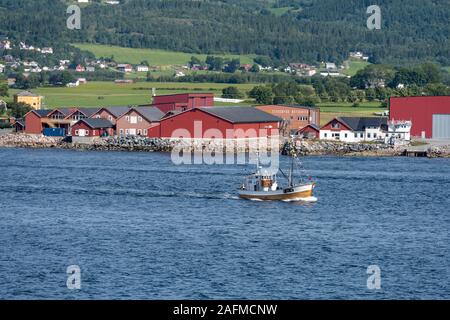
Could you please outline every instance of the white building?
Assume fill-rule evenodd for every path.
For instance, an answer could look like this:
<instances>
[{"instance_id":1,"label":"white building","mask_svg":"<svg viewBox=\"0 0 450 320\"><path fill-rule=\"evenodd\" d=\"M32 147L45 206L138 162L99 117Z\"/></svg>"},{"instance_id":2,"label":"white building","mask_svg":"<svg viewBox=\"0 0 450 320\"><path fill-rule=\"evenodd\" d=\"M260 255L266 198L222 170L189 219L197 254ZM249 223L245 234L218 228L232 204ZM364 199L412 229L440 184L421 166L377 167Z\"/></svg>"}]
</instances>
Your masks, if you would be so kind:
<instances>
[{"instance_id":1,"label":"white building","mask_svg":"<svg viewBox=\"0 0 450 320\"><path fill-rule=\"evenodd\" d=\"M346 142L377 141L385 141L388 130L388 123L386 118L374 117L336 117L320 129L320 140L334 140Z\"/></svg>"},{"instance_id":2,"label":"white building","mask_svg":"<svg viewBox=\"0 0 450 320\"><path fill-rule=\"evenodd\" d=\"M329 70L336 70L337 68L336 64L334 63L327 62L326 65L326 69Z\"/></svg>"},{"instance_id":3,"label":"white building","mask_svg":"<svg viewBox=\"0 0 450 320\"><path fill-rule=\"evenodd\" d=\"M54 52L53 53L53 48L49 47L45 47L41 49L41 53L46 54L53 54Z\"/></svg>"},{"instance_id":4,"label":"white building","mask_svg":"<svg viewBox=\"0 0 450 320\"><path fill-rule=\"evenodd\" d=\"M133 66L129 64L120 64L117 66L117 70L121 72L128 73L132 72L133 70Z\"/></svg>"},{"instance_id":5,"label":"white building","mask_svg":"<svg viewBox=\"0 0 450 320\"><path fill-rule=\"evenodd\" d=\"M149 71L149 67L145 65L140 65L136 66L136 71L139 72L147 72Z\"/></svg>"},{"instance_id":6,"label":"white building","mask_svg":"<svg viewBox=\"0 0 450 320\"><path fill-rule=\"evenodd\" d=\"M0 49L9 50L11 49L11 42L8 40L3 40L5 41L1 41L0 44Z\"/></svg>"},{"instance_id":7,"label":"white building","mask_svg":"<svg viewBox=\"0 0 450 320\"><path fill-rule=\"evenodd\" d=\"M394 144L398 141L411 141L411 136L412 122L410 121L397 121L393 120L388 122L388 129L386 134L385 141L387 143Z\"/></svg>"}]
</instances>

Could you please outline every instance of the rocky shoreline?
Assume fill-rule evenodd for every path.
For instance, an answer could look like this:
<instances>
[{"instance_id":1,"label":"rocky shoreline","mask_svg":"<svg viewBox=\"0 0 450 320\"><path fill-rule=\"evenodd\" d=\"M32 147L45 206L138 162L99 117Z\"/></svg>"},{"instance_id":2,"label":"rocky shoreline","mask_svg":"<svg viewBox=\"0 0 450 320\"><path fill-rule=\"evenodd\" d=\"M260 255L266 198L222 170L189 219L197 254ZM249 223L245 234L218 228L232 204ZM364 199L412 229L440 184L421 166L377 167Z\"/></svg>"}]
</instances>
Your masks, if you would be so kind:
<instances>
[{"instance_id":1,"label":"rocky shoreline","mask_svg":"<svg viewBox=\"0 0 450 320\"><path fill-rule=\"evenodd\" d=\"M249 152L258 150L258 142L268 143L266 138L261 141L251 141L244 144L236 144L236 141L210 140L188 140L166 139L155 139L139 137L113 137L91 140L87 142L66 142L64 138L45 137L37 135L15 134L0 135L0 147L19 148L53 148L86 151L121 151L144 152L172 152L174 148L192 152L212 152L210 151L233 153ZM346 156L388 157L405 155L406 146L400 146L394 147L376 143L348 143L329 141L303 140L293 142L282 142L280 146L274 146L273 150L277 150L284 154L296 153L305 156L333 155ZM427 156L432 158L441 157L450 158L450 146L428 147Z\"/></svg>"}]
</instances>

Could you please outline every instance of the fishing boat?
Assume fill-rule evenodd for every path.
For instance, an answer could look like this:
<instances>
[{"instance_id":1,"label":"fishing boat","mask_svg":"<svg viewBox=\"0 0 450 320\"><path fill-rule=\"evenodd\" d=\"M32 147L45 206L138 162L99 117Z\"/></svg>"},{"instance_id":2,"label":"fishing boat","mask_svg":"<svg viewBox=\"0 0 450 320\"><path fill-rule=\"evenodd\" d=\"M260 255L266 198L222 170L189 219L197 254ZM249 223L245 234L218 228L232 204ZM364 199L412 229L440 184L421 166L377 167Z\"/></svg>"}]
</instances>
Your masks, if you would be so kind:
<instances>
[{"instance_id":1,"label":"fishing boat","mask_svg":"<svg viewBox=\"0 0 450 320\"><path fill-rule=\"evenodd\" d=\"M295 164L295 160L299 161L296 156L292 156L290 169L288 174L285 174L280 167L279 171L288 182L285 186L279 183L278 172L275 172L264 169L260 166L259 156L258 155L257 167L257 171L253 174L245 178L245 181L239 190L239 197L243 199L269 201L300 201L312 198L316 184L310 177L308 182L302 179L296 182L294 178Z\"/></svg>"}]
</instances>

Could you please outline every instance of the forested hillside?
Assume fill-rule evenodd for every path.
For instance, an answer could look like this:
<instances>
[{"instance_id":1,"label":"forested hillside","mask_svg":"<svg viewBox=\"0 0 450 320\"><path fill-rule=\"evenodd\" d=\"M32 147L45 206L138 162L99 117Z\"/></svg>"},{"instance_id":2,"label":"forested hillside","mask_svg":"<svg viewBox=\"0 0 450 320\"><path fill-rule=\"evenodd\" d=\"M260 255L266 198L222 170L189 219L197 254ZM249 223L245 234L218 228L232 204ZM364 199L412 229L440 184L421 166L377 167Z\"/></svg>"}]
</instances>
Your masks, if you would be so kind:
<instances>
[{"instance_id":1,"label":"forested hillside","mask_svg":"<svg viewBox=\"0 0 450 320\"><path fill-rule=\"evenodd\" d=\"M75 2L56 0L0 0L0 35L42 46L86 42L142 48L155 48L196 53L226 53L264 55L285 62L299 61L313 63L319 61L331 61L340 62L348 58L349 51L361 50L371 55L371 61L403 65L431 60L446 66L450 65L450 0L376 0L382 11L382 29L371 31L366 28L367 7L373 4L373 0L209 0L133 0L121 1L120 5L106 5L97 1L82 8L82 30L73 31L66 28L67 5Z\"/></svg>"}]
</instances>

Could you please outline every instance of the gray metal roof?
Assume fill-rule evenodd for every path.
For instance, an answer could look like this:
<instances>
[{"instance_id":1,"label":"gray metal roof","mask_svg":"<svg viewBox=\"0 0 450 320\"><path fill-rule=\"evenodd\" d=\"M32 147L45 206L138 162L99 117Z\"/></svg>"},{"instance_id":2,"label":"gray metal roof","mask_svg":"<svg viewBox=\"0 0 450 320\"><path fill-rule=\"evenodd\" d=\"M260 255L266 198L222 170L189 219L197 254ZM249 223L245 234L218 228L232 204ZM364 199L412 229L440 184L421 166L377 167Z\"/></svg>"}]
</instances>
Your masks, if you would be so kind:
<instances>
[{"instance_id":1,"label":"gray metal roof","mask_svg":"<svg viewBox=\"0 0 450 320\"><path fill-rule=\"evenodd\" d=\"M93 107L91 108L79 108L77 109L88 117L92 116L94 114L101 109L99 107L95 108L97 107Z\"/></svg>"},{"instance_id":2,"label":"gray metal roof","mask_svg":"<svg viewBox=\"0 0 450 320\"><path fill-rule=\"evenodd\" d=\"M114 127L113 126L113 124L109 121L105 119L99 118L90 118L81 120L80 121L85 123L90 127L93 129L110 128Z\"/></svg>"},{"instance_id":3,"label":"gray metal roof","mask_svg":"<svg viewBox=\"0 0 450 320\"><path fill-rule=\"evenodd\" d=\"M366 127L379 127L387 125L387 118L377 117L338 117L337 119L341 121L355 131L365 131Z\"/></svg>"},{"instance_id":4,"label":"gray metal roof","mask_svg":"<svg viewBox=\"0 0 450 320\"><path fill-rule=\"evenodd\" d=\"M128 106L112 106L103 108L107 110L116 117L118 118L119 117L126 113L130 110L130 107Z\"/></svg>"},{"instance_id":5,"label":"gray metal roof","mask_svg":"<svg viewBox=\"0 0 450 320\"><path fill-rule=\"evenodd\" d=\"M165 113L162 112L159 108L155 107L137 107L132 109L135 110L141 114L144 117L151 122L159 121L164 117Z\"/></svg>"},{"instance_id":6,"label":"gray metal roof","mask_svg":"<svg viewBox=\"0 0 450 320\"><path fill-rule=\"evenodd\" d=\"M253 107L206 107L200 109L212 115L216 116L232 123L244 123L277 122L281 122L282 119L260 110Z\"/></svg>"},{"instance_id":7,"label":"gray metal roof","mask_svg":"<svg viewBox=\"0 0 450 320\"><path fill-rule=\"evenodd\" d=\"M33 112L34 112L40 117L45 117L54 110L42 109L38 110L33 110Z\"/></svg>"},{"instance_id":8,"label":"gray metal roof","mask_svg":"<svg viewBox=\"0 0 450 320\"><path fill-rule=\"evenodd\" d=\"M71 107L64 108L64 107L62 108L58 108L53 111L55 111L56 110L60 112L64 115L67 116L77 110L77 108L72 108L74 107L70 108Z\"/></svg>"},{"instance_id":9,"label":"gray metal roof","mask_svg":"<svg viewBox=\"0 0 450 320\"><path fill-rule=\"evenodd\" d=\"M40 96L29 91L23 91L18 93L17 92L16 96L26 96L33 97L37 97Z\"/></svg>"}]
</instances>

